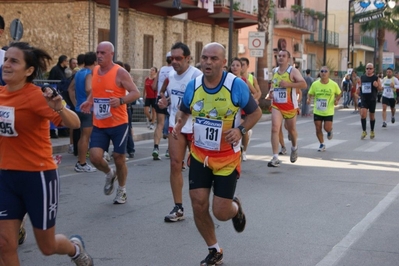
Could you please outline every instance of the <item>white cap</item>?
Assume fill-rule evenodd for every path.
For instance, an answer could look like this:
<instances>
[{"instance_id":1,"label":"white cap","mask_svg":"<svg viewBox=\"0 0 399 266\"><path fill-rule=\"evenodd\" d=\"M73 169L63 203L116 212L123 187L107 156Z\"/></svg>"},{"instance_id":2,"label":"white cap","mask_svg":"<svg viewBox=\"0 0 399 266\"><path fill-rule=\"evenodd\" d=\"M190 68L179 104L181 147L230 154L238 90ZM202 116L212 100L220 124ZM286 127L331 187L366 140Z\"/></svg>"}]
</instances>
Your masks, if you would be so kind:
<instances>
[{"instance_id":1,"label":"white cap","mask_svg":"<svg viewBox=\"0 0 399 266\"><path fill-rule=\"evenodd\" d=\"M171 57L171 52L168 52L166 55L166 57Z\"/></svg>"}]
</instances>

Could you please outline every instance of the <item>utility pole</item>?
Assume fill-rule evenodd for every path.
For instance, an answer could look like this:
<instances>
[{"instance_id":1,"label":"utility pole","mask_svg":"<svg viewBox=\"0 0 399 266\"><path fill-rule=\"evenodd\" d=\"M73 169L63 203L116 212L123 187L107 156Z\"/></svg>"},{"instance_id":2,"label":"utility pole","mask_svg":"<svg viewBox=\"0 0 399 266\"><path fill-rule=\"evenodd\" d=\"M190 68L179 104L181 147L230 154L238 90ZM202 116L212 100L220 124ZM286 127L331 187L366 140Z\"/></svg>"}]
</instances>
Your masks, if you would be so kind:
<instances>
[{"instance_id":1,"label":"utility pole","mask_svg":"<svg viewBox=\"0 0 399 266\"><path fill-rule=\"evenodd\" d=\"M325 21L324 38L324 42L323 59L323 66L327 65L326 64L327 56L327 51L328 33L327 29L328 25L328 0L326 0L325 11Z\"/></svg>"}]
</instances>

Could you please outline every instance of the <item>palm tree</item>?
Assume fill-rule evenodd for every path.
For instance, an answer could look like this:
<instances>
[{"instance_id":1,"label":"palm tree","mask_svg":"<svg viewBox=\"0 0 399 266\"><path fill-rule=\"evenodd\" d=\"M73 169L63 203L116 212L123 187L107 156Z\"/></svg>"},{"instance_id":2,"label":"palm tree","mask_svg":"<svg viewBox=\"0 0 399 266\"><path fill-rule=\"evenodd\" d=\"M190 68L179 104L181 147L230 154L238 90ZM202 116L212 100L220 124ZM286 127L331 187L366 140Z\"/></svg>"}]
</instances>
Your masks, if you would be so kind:
<instances>
[{"instance_id":1,"label":"palm tree","mask_svg":"<svg viewBox=\"0 0 399 266\"><path fill-rule=\"evenodd\" d=\"M375 58L378 58L378 72L382 72L383 48L385 40L385 34L386 30L396 33L396 39L399 39L399 6L396 6L392 9L387 8L385 12L385 17L375 20L367 21L360 25L360 28L363 33L365 32L372 31L376 30L377 32L376 36L378 45L378 56Z\"/></svg>"},{"instance_id":2,"label":"palm tree","mask_svg":"<svg viewBox=\"0 0 399 266\"><path fill-rule=\"evenodd\" d=\"M263 78L259 78L264 76L264 68L268 68L267 60L267 46L269 42L269 34L268 29L269 31L270 15L270 9L272 0L258 0L258 26L257 30L260 32L266 32L265 43L265 47L263 53L263 57L258 58L257 68L257 72L258 82L261 89L262 94L259 105L263 109L267 108L267 103L264 99L269 89L268 85L268 81Z\"/></svg>"}]
</instances>

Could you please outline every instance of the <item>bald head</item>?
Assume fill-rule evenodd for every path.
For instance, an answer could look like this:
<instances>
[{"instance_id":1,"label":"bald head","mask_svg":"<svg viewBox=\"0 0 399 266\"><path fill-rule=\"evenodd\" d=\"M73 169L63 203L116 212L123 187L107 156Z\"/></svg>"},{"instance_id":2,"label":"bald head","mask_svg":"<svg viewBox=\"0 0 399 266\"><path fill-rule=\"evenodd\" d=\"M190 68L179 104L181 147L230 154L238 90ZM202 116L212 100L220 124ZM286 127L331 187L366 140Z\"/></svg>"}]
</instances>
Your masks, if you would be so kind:
<instances>
[{"instance_id":1,"label":"bald head","mask_svg":"<svg viewBox=\"0 0 399 266\"><path fill-rule=\"evenodd\" d=\"M215 42L213 42L206 45L205 45L202 51L206 50L211 49L217 52L222 60L226 58L226 50L222 44Z\"/></svg>"},{"instance_id":2,"label":"bald head","mask_svg":"<svg viewBox=\"0 0 399 266\"><path fill-rule=\"evenodd\" d=\"M114 46L111 42L107 41L102 41L104 42L100 42L98 46L101 46L106 49L110 49L111 52L114 52Z\"/></svg>"},{"instance_id":3,"label":"bald head","mask_svg":"<svg viewBox=\"0 0 399 266\"><path fill-rule=\"evenodd\" d=\"M105 41L98 44L96 53L97 57L98 64L103 68L108 68L113 66L114 46L111 42Z\"/></svg>"}]
</instances>

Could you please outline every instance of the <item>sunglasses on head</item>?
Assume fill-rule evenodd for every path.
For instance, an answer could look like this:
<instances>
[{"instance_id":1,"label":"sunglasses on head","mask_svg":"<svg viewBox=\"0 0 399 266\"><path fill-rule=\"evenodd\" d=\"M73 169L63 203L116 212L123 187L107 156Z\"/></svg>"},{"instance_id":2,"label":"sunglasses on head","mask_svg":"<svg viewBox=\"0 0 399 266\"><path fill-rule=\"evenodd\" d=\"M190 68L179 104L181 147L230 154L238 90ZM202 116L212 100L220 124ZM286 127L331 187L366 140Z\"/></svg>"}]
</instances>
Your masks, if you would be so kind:
<instances>
[{"instance_id":1,"label":"sunglasses on head","mask_svg":"<svg viewBox=\"0 0 399 266\"><path fill-rule=\"evenodd\" d=\"M176 56L178 57L170 57L170 58L171 61L176 60L174 61L179 61L183 60L184 57L180 56Z\"/></svg>"}]
</instances>

